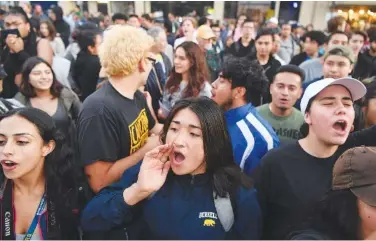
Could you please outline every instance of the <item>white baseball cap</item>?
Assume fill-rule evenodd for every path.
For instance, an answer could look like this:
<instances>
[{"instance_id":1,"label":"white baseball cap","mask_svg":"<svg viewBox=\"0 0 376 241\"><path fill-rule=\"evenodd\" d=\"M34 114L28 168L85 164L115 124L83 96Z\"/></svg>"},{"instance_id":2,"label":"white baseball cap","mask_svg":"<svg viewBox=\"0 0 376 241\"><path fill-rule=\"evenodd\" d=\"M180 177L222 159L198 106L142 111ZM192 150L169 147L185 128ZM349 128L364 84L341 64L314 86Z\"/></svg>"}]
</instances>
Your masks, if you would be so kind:
<instances>
[{"instance_id":1,"label":"white baseball cap","mask_svg":"<svg viewBox=\"0 0 376 241\"><path fill-rule=\"evenodd\" d=\"M301 101L300 106L302 113L305 113L309 101L327 87L333 85L340 85L346 88L347 88L351 95L353 101L359 100L361 98L366 94L366 88L363 83L356 79L348 77L337 79L329 78L323 79L313 83L309 85L306 89L304 93Z\"/></svg>"}]
</instances>

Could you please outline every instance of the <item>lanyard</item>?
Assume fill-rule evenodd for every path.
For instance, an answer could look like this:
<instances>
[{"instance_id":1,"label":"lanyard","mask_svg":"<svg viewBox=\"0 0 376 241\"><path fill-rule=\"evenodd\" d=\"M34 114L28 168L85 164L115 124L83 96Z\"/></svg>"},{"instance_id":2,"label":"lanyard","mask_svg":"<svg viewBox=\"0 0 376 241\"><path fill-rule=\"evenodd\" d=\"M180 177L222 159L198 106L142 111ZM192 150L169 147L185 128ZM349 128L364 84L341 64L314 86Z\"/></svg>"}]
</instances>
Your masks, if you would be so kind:
<instances>
[{"instance_id":1,"label":"lanyard","mask_svg":"<svg viewBox=\"0 0 376 241\"><path fill-rule=\"evenodd\" d=\"M3 184L0 190L1 206L1 240L15 240L15 230L14 232L15 225L14 220L13 193L13 186L11 180L6 179ZM30 240L34 232L42 214L47 204L47 237L43 237L49 240L56 239L60 239L60 228L57 222L56 217L56 207L54 203L45 192L37 209L37 211L31 224L23 240Z\"/></svg>"},{"instance_id":2,"label":"lanyard","mask_svg":"<svg viewBox=\"0 0 376 241\"><path fill-rule=\"evenodd\" d=\"M32 237L39 221L39 219L43 212L46 206L46 194L44 193L37 209L36 213L28 230L26 234L25 235L24 240L31 240Z\"/></svg>"}]
</instances>

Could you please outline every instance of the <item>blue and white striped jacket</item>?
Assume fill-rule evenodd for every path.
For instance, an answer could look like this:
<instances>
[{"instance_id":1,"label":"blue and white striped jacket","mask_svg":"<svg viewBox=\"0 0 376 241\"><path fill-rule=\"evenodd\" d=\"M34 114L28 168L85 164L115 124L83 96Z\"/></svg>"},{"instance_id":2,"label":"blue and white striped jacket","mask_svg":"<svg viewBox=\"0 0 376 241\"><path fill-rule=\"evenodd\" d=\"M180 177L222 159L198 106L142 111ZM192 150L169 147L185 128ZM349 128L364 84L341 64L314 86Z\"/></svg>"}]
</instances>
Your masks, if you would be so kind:
<instances>
[{"instance_id":1,"label":"blue and white striped jacket","mask_svg":"<svg viewBox=\"0 0 376 241\"><path fill-rule=\"evenodd\" d=\"M228 128L232 143L234 156L236 163L241 167L242 171L248 175L251 175L252 171L256 168L262 157L270 150L279 146L280 143L277 135L272 128L271 125L258 114L256 108L250 103L241 107L227 111L225 114Z\"/></svg>"}]
</instances>

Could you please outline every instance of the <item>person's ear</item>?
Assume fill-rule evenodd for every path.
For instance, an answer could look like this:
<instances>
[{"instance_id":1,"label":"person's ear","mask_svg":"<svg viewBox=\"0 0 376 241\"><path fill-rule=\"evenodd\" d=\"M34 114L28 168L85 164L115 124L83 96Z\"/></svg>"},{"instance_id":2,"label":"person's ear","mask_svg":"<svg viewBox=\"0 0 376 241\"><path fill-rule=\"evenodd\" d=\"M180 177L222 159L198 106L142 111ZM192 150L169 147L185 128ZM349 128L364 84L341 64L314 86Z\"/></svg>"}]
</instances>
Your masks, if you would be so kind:
<instances>
[{"instance_id":1,"label":"person's ear","mask_svg":"<svg viewBox=\"0 0 376 241\"><path fill-rule=\"evenodd\" d=\"M145 58L143 58L139 61L138 65L138 69L140 73L145 72L147 67L146 64Z\"/></svg>"},{"instance_id":2,"label":"person's ear","mask_svg":"<svg viewBox=\"0 0 376 241\"><path fill-rule=\"evenodd\" d=\"M243 87L236 87L235 90L235 99L239 99L244 98L244 97L246 93L246 89Z\"/></svg>"},{"instance_id":3,"label":"person's ear","mask_svg":"<svg viewBox=\"0 0 376 241\"><path fill-rule=\"evenodd\" d=\"M349 73L348 73L349 75L352 71L354 67L354 64L351 64L350 67Z\"/></svg>"},{"instance_id":4,"label":"person's ear","mask_svg":"<svg viewBox=\"0 0 376 241\"><path fill-rule=\"evenodd\" d=\"M42 156L45 157L49 154L55 149L56 145L55 141L52 140L50 141L46 144L43 146L42 151Z\"/></svg>"},{"instance_id":5,"label":"person's ear","mask_svg":"<svg viewBox=\"0 0 376 241\"><path fill-rule=\"evenodd\" d=\"M304 119L307 124L310 125L312 124L312 122L309 112L306 112L304 115Z\"/></svg>"}]
</instances>

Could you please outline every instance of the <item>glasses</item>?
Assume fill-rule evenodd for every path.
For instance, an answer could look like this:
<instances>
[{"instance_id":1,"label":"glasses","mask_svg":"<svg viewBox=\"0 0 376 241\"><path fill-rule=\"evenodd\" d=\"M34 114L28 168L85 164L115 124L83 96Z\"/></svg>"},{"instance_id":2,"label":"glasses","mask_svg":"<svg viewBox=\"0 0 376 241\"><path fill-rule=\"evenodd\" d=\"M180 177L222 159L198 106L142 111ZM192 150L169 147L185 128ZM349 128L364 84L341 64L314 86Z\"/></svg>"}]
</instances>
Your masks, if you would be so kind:
<instances>
[{"instance_id":1,"label":"glasses","mask_svg":"<svg viewBox=\"0 0 376 241\"><path fill-rule=\"evenodd\" d=\"M155 66L156 62L156 59L150 58L152 57L147 57L147 58L152 64L152 66Z\"/></svg>"}]
</instances>

